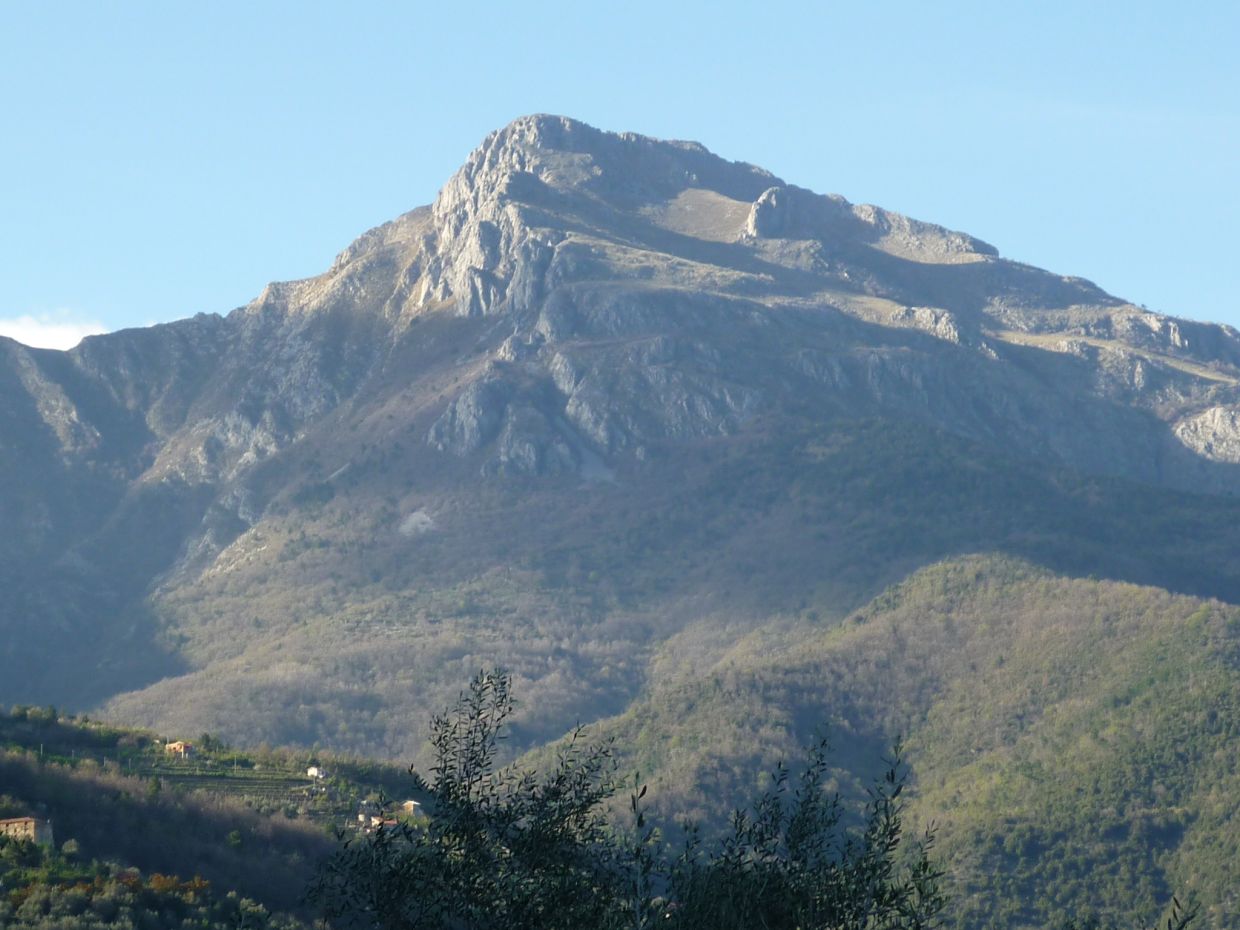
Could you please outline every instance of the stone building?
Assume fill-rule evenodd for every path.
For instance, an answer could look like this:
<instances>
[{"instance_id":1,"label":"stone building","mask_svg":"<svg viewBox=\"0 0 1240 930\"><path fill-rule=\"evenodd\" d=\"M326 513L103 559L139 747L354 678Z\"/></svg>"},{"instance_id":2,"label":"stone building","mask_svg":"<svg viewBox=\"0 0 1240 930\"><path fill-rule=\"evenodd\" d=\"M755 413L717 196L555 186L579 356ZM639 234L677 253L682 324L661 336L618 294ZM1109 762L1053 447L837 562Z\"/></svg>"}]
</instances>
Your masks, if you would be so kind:
<instances>
[{"instance_id":1,"label":"stone building","mask_svg":"<svg viewBox=\"0 0 1240 930\"><path fill-rule=\"evenodd\" d=\"M0 819L0 835L12 838L25 840L44 845L53 845L53 836L51 822L33 817L18 817L20 818Z\"/></svg>"}]
</instances>

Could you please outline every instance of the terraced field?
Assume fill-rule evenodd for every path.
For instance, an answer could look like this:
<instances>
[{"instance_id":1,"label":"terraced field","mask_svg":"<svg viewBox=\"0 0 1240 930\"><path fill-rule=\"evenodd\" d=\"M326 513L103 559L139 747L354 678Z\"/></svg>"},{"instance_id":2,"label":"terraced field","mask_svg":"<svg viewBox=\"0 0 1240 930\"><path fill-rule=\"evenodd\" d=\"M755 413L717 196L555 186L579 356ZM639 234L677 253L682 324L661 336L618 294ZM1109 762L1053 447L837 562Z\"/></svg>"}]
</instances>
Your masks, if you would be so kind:
<instances>
[{"instance_id":1,"label":"terraced field","mask_svg":"<svg viewBox=\"0 0 1240 930\"><path fill-rule=\"evenodd\" d=\"M163 742L148 732L126 730L56 716L49 710L14 708L7 714L0 711L0 749L37 757L41 762L74 770L86 769L136 778L148 783L152 792L203 793L231 799L259 812L334 827L354 822L359 801L402 790L399 769L388 769L365 763L327 763L334 777L318 781L305 775L308 753L285 750L245 753L220 745L196 752L193 758L183 760L167 757Z\"/></svg>"},{"instance_id":2,"label":"terraced field","mask_svg":"<svg viewBox=\"0 0 1240 930\"><path fill-rule=\"evenodd\" d=\"M324 783L284 770L255 770L251 768L161 761L132 767L132 775L161 784L161 788L179 792L202 792L236 799L257 810L270 813L284 811L289 815L328 825L340 826L352 820L359 800L366 792L361 786Z\"/></svg>"}]
</instances>

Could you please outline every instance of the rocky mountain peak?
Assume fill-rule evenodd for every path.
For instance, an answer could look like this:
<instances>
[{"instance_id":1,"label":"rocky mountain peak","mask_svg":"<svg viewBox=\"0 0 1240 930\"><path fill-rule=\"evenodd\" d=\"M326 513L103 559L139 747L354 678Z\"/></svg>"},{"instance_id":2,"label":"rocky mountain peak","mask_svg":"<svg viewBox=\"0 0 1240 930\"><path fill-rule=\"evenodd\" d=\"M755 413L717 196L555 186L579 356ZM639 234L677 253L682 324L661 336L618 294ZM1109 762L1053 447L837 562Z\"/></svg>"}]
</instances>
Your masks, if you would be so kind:
<instances>
[{"instance_id":1,"label":"rocky mountain peak","mask_svg":"<svg viewBox=\"0 0 1240 930\"><path fill-rule=\"evenodd\" d=\"M633 133L609 133L561 116L535 115L520 118L488 136L443 188L433 206L434 238L421 293L426 301L453 301L459 314L468 316L533 307L547 290L549 269L559 281L588 265L598 272L600 257L608 275L632 268L631 256L612 262L616 251L598 239L640 247L648 256L672 251L701 265L686 239L670 240L662 232L710 242L746 243L780 266L815 266L813 255L854 244L926 263L972 261L997 255L995 248L969 236L866 205L855 206L839 195L818 193L788 184L759 167L718 157L698 143L661 140ZM769 249L758 244L770 240L805 242L805 247ZM577 254L561 256L562 246L571 240ZM701 275L681 284L699 286ZM592 241L588 251L580 248L587 237ZM745 263L739 254L728 264Z\"/></svg>"},{"instance_id":2,"label":"rocky mountain peak","mask_svg":"<svg viewBox=\"0 0 1240 930\"><path fill-rule=\"evenodd\" d=\"M143 416L165 445L150 467L151 475L229 481L299 438L425 337L422 322L471 332L470 350L449 366L413 430L436 452L478 458L483 472L606 474L611 455L639 456L663 442L734 435L756 420L815 398L826 410L879 411L928 420L959 434L1024 447L1089 470L1176 483L1198 482L1204 466L1224 485L1235 462L1240 356L1234 333L1139 312L1090 285L1000 259L993 248L963 233L783 182L761 168L720 158L698 144L600 130L564 117L533 114L492 133L472 152L430 206L414 210L359 237L323 276L272 286L212 337L174 346L183 354L221 359L201 366L211 390L170 392L174 400ZM1114 423L1116 403L1134 419L1115 429L1115 449L1101 450L1096 429L1065 416L1062 391L1044 389L1049 382L1097 398L1096 423Z\"/></svg>"},{"instance_id":3,"label":"rocky mountain peak","mask_svg":"<svg viewBox=\"0 0 1240 930\"><path fill-rule=\"evenodd\" d=\"M616 226L616 216L630 216L671 202L688 190L707 190L720 197L746 205L780 180L751 165L728 162L693 142L663 141L632 133L608 133L562 116L534 115L522 117L488 136L440 192L432 208L435 228L434 254L427 263L423 295L427 300L452 300L461 315L489 314L502 307L516 309L532 306L542 294L545 276L558 244L565 240L565 217L585 218L591 225Z\"/></svg>"},{"instance_id":4,"label":"rocky mountain peak","mask_svg":"<svg viewBox=\"0 0 1240 930\"><path fill-rule=\"evenodd\" d=\"M509 188L514 178L523 176L531 183L518 192L528 196L538 184L564 194L575 190L628 209L652 198L673 196L687 187L706 187L731 198L752 201L767 188L784 183L766 171L748 164L728 162L695 142L661 140L639 134L606 132L566 117L543 115L524 116L488 136L441 192L435 206L436 216L445 216L465 203L478 203Z\"/></svg>"}]
</instances>

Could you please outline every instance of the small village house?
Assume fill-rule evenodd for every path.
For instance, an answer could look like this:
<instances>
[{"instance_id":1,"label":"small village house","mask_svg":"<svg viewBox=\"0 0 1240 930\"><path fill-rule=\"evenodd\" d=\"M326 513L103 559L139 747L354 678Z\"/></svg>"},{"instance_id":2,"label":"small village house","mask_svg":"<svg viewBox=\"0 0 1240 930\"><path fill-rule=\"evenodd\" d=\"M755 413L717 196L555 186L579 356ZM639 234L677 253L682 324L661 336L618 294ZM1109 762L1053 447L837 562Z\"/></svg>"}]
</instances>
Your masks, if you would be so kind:
<instances>
[{"instance_id":1,"label":"small village house","mask_svg":"<svg viewBox=\"0 0 1240 930\"><path fill-rule=\"evenodd\" d=\"M0 819L0 836L29 841L38 844L50 846L54 845L52 827L50 821L32 817L18 817L20 818Z\"/></svg>"},{"instance_id":2,"label":"small village house","mask_svg":"<svg viewBox=\"0 0 1240 930\"><path fill-rule=\"evenodd\" d=\"M174 756L183 759L187 759L193 754L194 748L192 744L184 741L177 741L166 744L165 751L168 755Z\"/></svg>"},{"instance_id":3,"label":"small village house","mask_svg":"<svg viewBox=\"0 0 1240 930\"><path fill-rule=\"evenodd\" d=\"M368 834L372 833L382 827L394 827L399 823L396 819L377 814L359 814L358 819L361 831Z\"/></svg>"},{"instance_id":4,"label":"small village house","mask_svg":"<svg viewBox=\"0 0 1240 930\"><path fill-rule=\"evenodd\" d=\"M329 774L327 770L320 766L311 766L307 768L306 773L307 777L318 780L322 780L328 778Z\"/></svg>"}]
</instances>

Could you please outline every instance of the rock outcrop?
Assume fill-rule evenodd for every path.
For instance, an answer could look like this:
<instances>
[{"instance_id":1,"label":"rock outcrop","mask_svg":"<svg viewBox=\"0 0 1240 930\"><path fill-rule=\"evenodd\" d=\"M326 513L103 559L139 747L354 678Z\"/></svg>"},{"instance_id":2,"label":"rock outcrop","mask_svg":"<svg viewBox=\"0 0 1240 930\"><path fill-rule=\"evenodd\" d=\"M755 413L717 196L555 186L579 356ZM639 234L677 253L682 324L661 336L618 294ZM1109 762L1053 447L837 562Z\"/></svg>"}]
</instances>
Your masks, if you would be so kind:
<instances>
[{"instance_id":1,"label":"rock outcrop","mask_svg":"<svg viewBox=\"0 0 1240 930\"><path fill-rule=\"evenodd\" d=\"M1213 407L1178 422L1174 428L1175 437L1186 447L1196 454L1212 461L1240 464L1240 407L1232 405Z\"/></svg>"}]
</instances>

